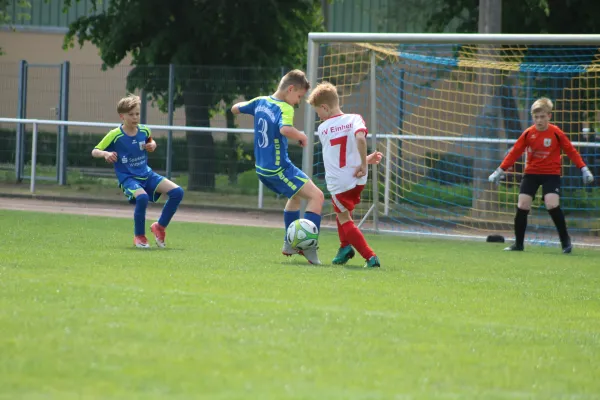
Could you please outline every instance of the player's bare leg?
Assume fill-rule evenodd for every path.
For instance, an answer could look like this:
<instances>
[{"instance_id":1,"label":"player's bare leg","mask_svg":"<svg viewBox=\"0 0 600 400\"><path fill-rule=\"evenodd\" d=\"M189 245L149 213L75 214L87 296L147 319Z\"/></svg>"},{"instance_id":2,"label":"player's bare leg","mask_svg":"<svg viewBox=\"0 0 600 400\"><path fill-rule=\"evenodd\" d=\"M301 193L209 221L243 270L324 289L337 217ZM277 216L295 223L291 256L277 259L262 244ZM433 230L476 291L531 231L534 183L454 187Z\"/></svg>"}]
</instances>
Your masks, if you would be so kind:
<instances>
[{"instance_id":1,"label":"player's bare leg","mask_svg":"<svg viewBox=\"0 0 600 400\"><path fill-rule=\"evenodd\" d=\"M320 230L320 224L322 208L324 200L323 192L310 180L300 189L296 195L289 199L286 208L290 207L299 210L301 199L305 199L307 202L304 218L311 220ZM321 263L318 256L317 248L300 251L299 253L301 254L307 259L309 263L317 265Z\"/></svg>"}]
</instances>

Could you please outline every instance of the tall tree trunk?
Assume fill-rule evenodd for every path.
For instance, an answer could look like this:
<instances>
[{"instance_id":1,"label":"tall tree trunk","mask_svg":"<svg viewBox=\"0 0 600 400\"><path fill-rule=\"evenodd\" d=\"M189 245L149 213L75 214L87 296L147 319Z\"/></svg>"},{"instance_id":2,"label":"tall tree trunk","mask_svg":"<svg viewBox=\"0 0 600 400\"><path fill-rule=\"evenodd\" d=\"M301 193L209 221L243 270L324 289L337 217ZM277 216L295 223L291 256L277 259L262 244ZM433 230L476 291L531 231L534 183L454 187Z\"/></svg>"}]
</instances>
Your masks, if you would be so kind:
<instances>
[{"instance_id":1,"label":"tall tree trunk","mask_svg":"<svg viewBox=\"0 0 600 400\"><path fill-rule=\"evenodd\" d=\"M234 133L228 132L227 137L228 171L228 178L230 184L237 184L238 164L238 135ZM236 128L235 117L231 110L230 106L228 104L226 114L226 118L227 128Z\"/></svg>"},{"instance_id":2,"label":"tall tree trunk","mask_svg":"<svg viewBox=\"0 0 600 400\"><path fill-rule=\"evenodd\" d=\"M522 124L517 101L512 88L517 86L517 85L513 77L504 75L504 82L497 90L499 93L495 95L500 98L501 109L504 125L505 135L506 139L518 139L525 128ZM523 172L523 165L520 163L516 163L513 167L513 173L520 174ZM503 146L503 152L497 154L501 160L512 145L506 145L506 148L502 145L498 145L499 148Z\"/></svg>"},{"instance_id":3,"label":"tall tree trunk","mask_svg":"<svg viewBox=\"0 0 600 400\"><path fill-rule=\"evenodd\" d=\"M189 177L187 189L191 191L214 191L215 187L215 148L212 133L196 132L187 131L186 135L189 165ZM205 127L210 127L210 102L211 96L198 80L190 80L183 92L186 121L186 126Z\"/></svg>"},{"instance_id":4,"label":"tall tree trunk","mask_svg":"<svg viewBox=\"0 0 600 400\"><path fill-rule=\"evenodd\" d=\"M496 169L498 165L497 149L493 148L493 144L480 144L473 166L473 193L471 215L474 219L479 220L483 226L487 225L486 221L495 218L498 204L498 195L496 190L490 190L490 185L487 179L488 175ZM483 137L497 138L499 130L499 118L498 112L500 100L495 95L495 87L501 83L502 76L495 71L482 68L478 71L478 82L485 96L486 104L483 105ZM501 19L502 9L501 0L481 0L479 6L479 33L499 33L501 29ZM496 58L500 51L483 46L479 51L480 56Z\"/></svg>"},{"instance_id":5,"label":"tall tree trunk","mask_svg":"<svg viewBox=\"0 0 600 400\"><path fill-rule=\"evenodd\" d=\"M499 88L500 93L496 95L501 99L501 108L504 124L504 128L507 139L518 139L524 129L521 123L519 112L519 106L518 104L512 88L516 86L516 84L513 77L505 75L503 84Z\"/></svg>"}]
</instances>

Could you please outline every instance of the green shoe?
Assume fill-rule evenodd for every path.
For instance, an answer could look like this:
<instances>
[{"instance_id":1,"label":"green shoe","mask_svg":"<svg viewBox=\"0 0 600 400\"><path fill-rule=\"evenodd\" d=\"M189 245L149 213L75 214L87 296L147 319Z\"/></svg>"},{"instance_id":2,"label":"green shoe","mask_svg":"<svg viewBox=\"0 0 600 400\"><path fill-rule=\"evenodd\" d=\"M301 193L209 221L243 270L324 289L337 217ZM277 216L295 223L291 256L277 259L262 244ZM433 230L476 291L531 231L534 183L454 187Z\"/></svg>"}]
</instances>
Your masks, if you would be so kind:
<instances>
[{"instance_id":1,"label":"green shoe","mask_svg":"<svg viewBox=\"0 0 600 400\"><path fill-rule=\"evenodd\" d=\"M380 267L380 262L377 256L372 256L366 263L364 267L367 268L373 268Z\"/></svg>"},{"instance_id":2,"label":"green shoe","mask_svg":"<svg viewBox=\"0 0 600 400\"><path fill-rule=\"evenodd\" d=\"M337 254L332 261L332 264L342 265L345 264L351 259L355 256L355 252L351 245L349 245L344 247L340 247Z\"/></svg>"}]
</instances>

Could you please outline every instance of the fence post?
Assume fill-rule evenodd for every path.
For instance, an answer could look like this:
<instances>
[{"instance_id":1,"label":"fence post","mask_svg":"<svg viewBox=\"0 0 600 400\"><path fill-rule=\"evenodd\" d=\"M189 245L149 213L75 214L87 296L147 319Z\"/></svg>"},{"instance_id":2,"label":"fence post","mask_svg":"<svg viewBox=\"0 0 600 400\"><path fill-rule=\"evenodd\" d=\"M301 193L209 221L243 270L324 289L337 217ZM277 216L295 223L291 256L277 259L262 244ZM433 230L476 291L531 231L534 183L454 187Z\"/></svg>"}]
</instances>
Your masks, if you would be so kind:
<instances>
[{"instance_id":1,"label":"fence post","mask_svg":"<svg viewBox=\"0 0 600 400\"><path fill-rule=\"evenodd\" d=\"M370 100L370 122L369 131L372 132L372 151L377 151L377 132L378 128L377 117L377 84L376 80L377 78L376 73L377 63L375 51L371 51L370 58L370 80L369 84ZM378 232L378 212L379 194L378 171L377 164L372 164L372 176L373 200L372 198L373 206L373 223L375 232Z\"/></svg>"},{"instance_id":2,"label":"fence post","mask_svg":"<svg viewBox=\"0 0 600 400\"><path fill-rule=\"evenodd\" d=\"M68 126L64 125L59 125L59 132L58 142L59 150L59 157L57 161L58 165L58 185L67 185L67 171L68 139ZM66 121L68 120L69 93L70 68L70 61L66 61L62 63L60 70L61 71L60 82L59 120Z\"/></svg>"},{"instance_id":3,"label":"fence post","mask_svg":"<svg viewBox=\"0 0 600 400\"><path fill-rule=\"evenodd\" d=\"M384 215L387 216L389 215L390 189L391 159L391 140L388 136L386 139L385 170L384 203Z\"/></svg>"},{"instance_id":4,"label":"fence post","mask_svg":"<svg viewBox=\"0 0 600 400\"><path fill-rule=\"evenodd\" d=\"M314 178L314 170L313 166L314 160L314 154L315 148L314 135L316 119L316 114L312 107L306 105L304 112L304 132L307 136L307 145L303 148L302 165L302 171L310 178ZM319 45L309 38L308 42L307 65L307 78L311 87L316 87L318 77L319 53ZM301 202L301 210L303 214L306 210L307 202L303 199Z\"/></svg>"},{"instance_id":5,"label":"fence post","mask_svg":"<svg viewBox=\"0 0 600 400\"><path fill-rule=\"evenodd\" d=\"M140 113L140 123L143 124L147 124L147 96L146 91L145 89L141 89L140 96L141 100Z\"/></svg>"},{"instance_id":6,"label":"fence post","mask_svg":"<svg viewBox=\"0 0 600 400\"><path fill-rule=\"evenodd\" d=\"M18 118L22 119L26 118L26 108L27 86L27 62L24 60L19 61L18 84L17 117ZM15 163L15 174L17 182L22 182L23 176L25 147L25 125L18 122L16 132Z\"/></svg>"},{"instance_id":7,"label":"fence post","mask_svg":"<svg viewBox=\"0 0 600 400\"><path fill-rule=\"evenodd\" d=\"M175 70L175 66L172 62L169 66L168 96L168 125L173 127L174 102ZM171 180L172 170L172 151L173 133L171 129L168 132L167 146L166 157L166 177Z\"/></svg>"},{"instance_id":8,"label":"fence post","mask_svg":"<svg viewBox=\"0 0 600 400\"><path fill-rule=\"evenodd\" d=\"M37 122L33 122L32 144L31 163L30 189L30 193L34 193L35 191L36 174L37 154L38 132L38 126Z\"/></svg>"},{"instance_id":9,"label":"fence post","mask_svg":"<svg viewBox=\"0 0 600 400\"><path fill-rule=\"evenodd\" d=\"M261 180L259 178L258 195L258 209L262 209L263 208L264 190L264 186Z\"/></svg>"}]
</instances>

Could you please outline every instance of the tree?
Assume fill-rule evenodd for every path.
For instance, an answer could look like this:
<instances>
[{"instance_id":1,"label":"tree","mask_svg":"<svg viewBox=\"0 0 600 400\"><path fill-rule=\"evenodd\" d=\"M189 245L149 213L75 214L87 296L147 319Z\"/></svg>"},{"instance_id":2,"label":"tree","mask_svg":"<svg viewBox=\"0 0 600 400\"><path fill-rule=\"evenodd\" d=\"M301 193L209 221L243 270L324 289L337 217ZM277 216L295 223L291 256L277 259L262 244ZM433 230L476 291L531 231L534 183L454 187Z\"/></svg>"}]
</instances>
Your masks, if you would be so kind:
<instances>
[{"instance_id":1,"label":"tree","mask_svg":"<svg viewBox=\"0 0 600 400\"><path fill-rule=\"evenodd\" d=\"M557 34L578 33L596 33L600 27L600 3L586 0L503 0L502 7L502 33L553 33ZM477 32L479 7L479 0L445 0L440 6L428 22L428 29L432 31L442 31L452 22L456 23L456 32Z\"/></svg>"},{"instance_id":2,"label":"tree","mask_svg":"<svg viewBox=\"0 0 600 400\"><path fill-rule=\"evenodd\" d=\"M31 18L30 13L31 5L29 0L0 0L0 26L5 25L9 25L13 22L11 16L10 9L14 7L17 10L14 16L16 20L27 20ZM0 46L0 55L4 54Z\"/></svg>"},{"instance_id":3,"label":"tree","mask_svg":"<svg viewBox=\"0 0 600 400\"><path fill-rule=\"evenodd\" d=\"M280 71L279 67L303 67L306 57L306 39L309 31L321 30L320 0L272 0L262 3L244 0L185 0L175 1L153 0L109 0L108 11L80 18L71 24L65 39L65 47L73 47L76 39L80 46L89 41L99 48L101 57L106 67L114 67L129 53L132 57L132 64L136 66L128 76L127 90L144 89L164 110L168 99L168 69L157 67L172 63L177 65L174 102L175 107L184 106L187 126L209 126L211 110L223 102L227 105L238 95L252 96L265 89L265 80L273 84L280 76L273 71ZM213 135L186 132L189 166L189 190L214 189L215 180ZM225 67L252 67L244 71L244 80L234 78L240 71ZM65 0L66 6L78 0ZM94 9L100 0L92 0Z\"/></svg>"},{"instance_id":4,"label":"tree","mask_svg":"<svg viewBox=\"0 0 600 400\"><path fill-rule=\"evenodd\" d=\"M486 190L487 184L486 179L488 171L495 169L496 160L495 151L485 144L478 149L479 157L475 158L473 168L473 194L471 216L485 220L491 211L495 211L498 196L496 191ZM498 129L500 96L496 89L502 86L502 76L487 73L483 70L477 76L478 84L484 94L483 99L484 118L481 125L485 131L485 136L494 137L498 135ZM502 0L479 0L478 32L486 34L501 32L501 18ZM483 58L488 57L498 57L499 51L481 48L479 56Z\"/></svg>"}]
</instances>

